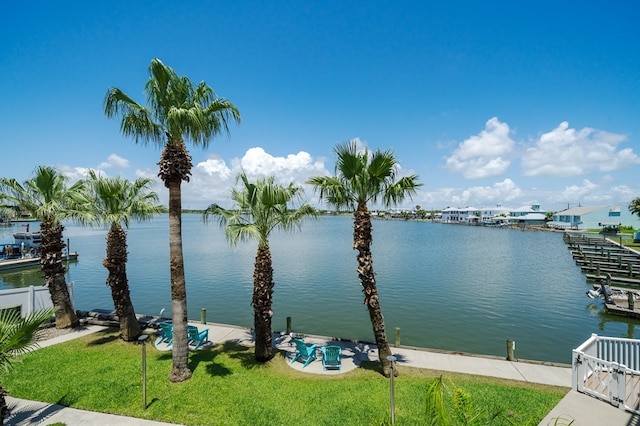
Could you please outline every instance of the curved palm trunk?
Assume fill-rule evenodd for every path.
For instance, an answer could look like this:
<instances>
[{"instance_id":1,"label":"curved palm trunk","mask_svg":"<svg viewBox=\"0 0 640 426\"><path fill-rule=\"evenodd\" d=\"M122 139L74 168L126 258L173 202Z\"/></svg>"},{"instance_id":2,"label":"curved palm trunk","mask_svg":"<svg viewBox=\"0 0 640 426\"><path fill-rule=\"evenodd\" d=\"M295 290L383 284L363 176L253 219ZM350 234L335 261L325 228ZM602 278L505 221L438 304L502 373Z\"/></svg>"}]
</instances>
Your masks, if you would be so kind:
<instances>
[{"instance_id":1,"label":"curved palm trunk","mask_svg":"<svg viewBox=\"0 0 640 426\"><path fill-rule=\"evenodd\" d=\"M107 242L106 257L102 264L109 271L109 275L107 279L107 285L110 287L116 313L119 319L121 338L126 341L133 341L140 335L141 331L130 296L126 271L127 254L126 233L119 224L113 223L107 235Z\"/></svg>"},{"instance_id":2,"label":"curved palm trunk","mask_svg":"<svg viewBox=\"0 0 640 426\"><path fill-rule=\"evenodd\" d=\"M378 353L384 376L389 377L392 371L391 362L387 360L388 356L392 355L386 335L384 320L382 313L377 290L371 250L372 236L372 226L370 213L365 205L359 205L357 210L354 213L354 237L353 248L358 251L357 259L358 263L357 269L363 289L364 297L364 303L367 307L369 314L377 347L378 347Z\"/></svg>"},{"instance_id":3,"label":"curved palm trunk","mask_svg":"<svg viewBox=\"0 0 640 426\"><path fill-rule=\"evenodd\" d=\"M254 311L255 345L255 359L260 362L265 362L271 359L273 355L271 322L273 313L271 308L273 291L274 287L272 262L269 245L266 243L263 245L259 245L255 259L253 296L252 303Z\"/></svg>"},{"instance_id":4,"label":"curved palm trunk","mask_svg":"<svg viewBox=\"0 0 640 426\"><path fill-rule=\"evenodd\" d=\"M62 251L65 246L63 239L63 225L48 219L41 220L41 228L42 242L40 246L41 254L40 264L45 280L45 284L48 288L55 311L56 328L71 328L79 325L79 321L73 307L65 279L65 269L63 265Z\"/></svg>"}]
</instances>

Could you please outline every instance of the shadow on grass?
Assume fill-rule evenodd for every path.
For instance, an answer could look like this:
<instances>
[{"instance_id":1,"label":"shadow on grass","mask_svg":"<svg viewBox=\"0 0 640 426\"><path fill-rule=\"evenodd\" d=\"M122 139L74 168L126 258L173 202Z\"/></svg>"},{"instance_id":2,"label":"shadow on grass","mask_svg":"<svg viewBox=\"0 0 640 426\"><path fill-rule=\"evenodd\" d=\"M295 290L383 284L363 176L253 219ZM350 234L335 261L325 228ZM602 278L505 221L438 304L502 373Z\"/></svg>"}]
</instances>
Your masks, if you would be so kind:
<instances>
[{"instance_id":1,"label":"shadow on grass","mask_svg":"<svg viewBox=\"0 0 640 426\"><path fill-rule=\"evenodd\" d=\"M359 368L363 370L375 372L381 375L383 375L383 371L381 366L379 362L377 361L361 361L360 365L359 363Z\"/></svg>"},{"instance_id":2,"label":"shadow on grass","mask_svg":"<svg viewBox=\"0 0 640 426\"><path fill-rule=\"evenodd\" d=\"M102 330L94 334L98 337L88 342L87 346L95 346L102 345L114 342L114 341L121 340L118 334L114 334L114 331L111 329L105 329L107 330Z\"/></svg>"}]
</instances>

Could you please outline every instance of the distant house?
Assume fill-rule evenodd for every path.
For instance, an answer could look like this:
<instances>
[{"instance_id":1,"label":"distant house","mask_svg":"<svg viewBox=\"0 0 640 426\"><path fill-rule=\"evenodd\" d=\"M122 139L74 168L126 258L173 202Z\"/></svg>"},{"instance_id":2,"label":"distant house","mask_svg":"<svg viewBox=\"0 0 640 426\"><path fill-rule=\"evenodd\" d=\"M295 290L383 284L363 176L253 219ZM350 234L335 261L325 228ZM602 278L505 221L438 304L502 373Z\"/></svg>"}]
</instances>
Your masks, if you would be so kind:
<instances>
[{"instance_id":1,"label":"distant house","mask_svg":"<svg viewBox=\"0 0 640 426\"><path fill-rule=\"evenodd\" d=\"M635 229L640 229L640 218L630 213L626 205L622 206L618 205L607 206L601 205L597 206L574 207L555 213L552 222L548 222L548 226L564 229L582 230L593 229L599 229L603 230L610 229L615 229L621 226L631 226Z\"/></svg>"}]
</instances>

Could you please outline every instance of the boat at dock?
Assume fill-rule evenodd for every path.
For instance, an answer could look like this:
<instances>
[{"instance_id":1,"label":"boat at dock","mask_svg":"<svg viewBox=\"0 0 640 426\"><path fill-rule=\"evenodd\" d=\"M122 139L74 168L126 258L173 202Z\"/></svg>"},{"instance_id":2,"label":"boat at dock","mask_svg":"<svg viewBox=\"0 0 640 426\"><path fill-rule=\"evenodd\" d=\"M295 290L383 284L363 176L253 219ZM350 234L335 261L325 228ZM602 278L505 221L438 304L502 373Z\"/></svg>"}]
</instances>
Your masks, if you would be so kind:
<instances>
[{"instance_id":1,"label":"boat at dock","mask_svg":"<svg viewBox=\"0 0 640 426\"><path fill-rule=\"evenodd\" d=\"M39 248L42 241L42 237L40 231L31 232L28 231L24 232L17 232L13 234L16 244L24 244L27 249L31 249L31 248L35 249Z\"/></svg>"}]
</instances>

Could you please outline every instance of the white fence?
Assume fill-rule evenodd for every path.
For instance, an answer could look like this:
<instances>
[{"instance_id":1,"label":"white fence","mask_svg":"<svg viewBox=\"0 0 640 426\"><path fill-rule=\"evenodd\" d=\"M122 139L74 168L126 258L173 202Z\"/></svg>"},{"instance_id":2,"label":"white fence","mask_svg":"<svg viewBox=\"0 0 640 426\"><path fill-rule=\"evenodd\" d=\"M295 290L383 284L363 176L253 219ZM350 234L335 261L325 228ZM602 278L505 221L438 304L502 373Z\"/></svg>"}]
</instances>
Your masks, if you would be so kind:
<instances>
[{"instance_id":1,"label":"white fence","mask_svg":"<svg viewBox=\"0 0 640 426\"><path fill-rule=\"evenodd\" d=\"M640 414L638 388L640 384L640 340L620 338L603 337L593 333L592 336L579 347L573 351L573 359L572 386L574 390L590 395L608 402L621 409Z\"/></svg>"},{"instance_id":2,"label":"white fence","mask_svg":"<svg viewBox=\"0 0 640 426\"><path fill-rule=\"evenodd\" d=\"M20 307L22 317L25 317L35 311L53 307L48 288L43 286L34 287L33 285L28 287L0 290L0 309L8 309ZM73 291L75 283L71 282L67 284L72 304L73 306L74 296Z\"/></svg>"}]
</instances>

